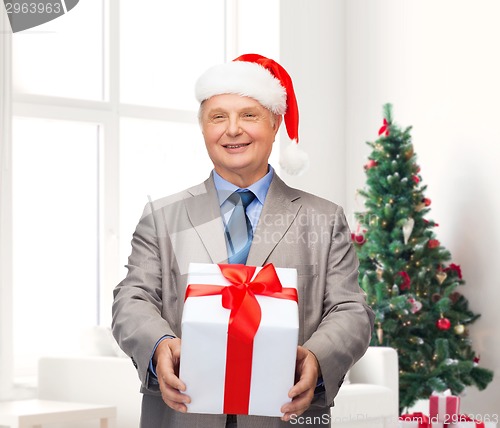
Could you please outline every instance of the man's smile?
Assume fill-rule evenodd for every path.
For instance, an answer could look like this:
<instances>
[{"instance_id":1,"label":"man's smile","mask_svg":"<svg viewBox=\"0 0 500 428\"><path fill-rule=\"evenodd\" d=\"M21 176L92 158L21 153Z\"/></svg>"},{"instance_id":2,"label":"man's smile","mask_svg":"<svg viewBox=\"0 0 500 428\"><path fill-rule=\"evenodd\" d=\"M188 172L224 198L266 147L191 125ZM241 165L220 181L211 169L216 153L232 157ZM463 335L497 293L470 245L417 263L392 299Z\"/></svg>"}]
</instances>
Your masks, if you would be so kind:
<instances>
[{"instance_id":1,"label":"man's smile","mask_svg":"<svg viewBox=\"0 0 500 428\"><path fill-rule=\"evenodd\" d=\"M241 144L224 144L223 147L229 149L237 149L243 147L245 147L251 144L252 143L243 143Z\"/></svg>"}]
</instances>

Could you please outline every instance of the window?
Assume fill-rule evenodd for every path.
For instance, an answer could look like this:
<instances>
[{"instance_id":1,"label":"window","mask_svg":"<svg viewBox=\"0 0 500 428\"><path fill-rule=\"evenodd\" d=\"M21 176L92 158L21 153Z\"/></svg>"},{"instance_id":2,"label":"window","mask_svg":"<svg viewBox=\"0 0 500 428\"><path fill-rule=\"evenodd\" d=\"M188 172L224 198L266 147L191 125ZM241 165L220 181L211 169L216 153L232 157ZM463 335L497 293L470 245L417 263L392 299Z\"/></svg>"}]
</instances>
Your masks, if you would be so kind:
<instances>
[{"instance_id":1,"label":"window","mask_svg":"<svg viewBox=\"0 0 500 428\"><path fill-rule=\"evenodd\" d=\"M149 197L153 200L182 190L192 185L198 184L207 178L212 165L204 147L198 124L154 121L125 118L121 120L120 163L120 236L124 237L120 244L120 260L125 261L130 253L130 239ZM127 274L125 268L120 276Z\"/></svg>"},{"instance_id":2,"label":"window","mask_svg":"<svg viewBox=\"0 0 500 428\"><path fill-rule=\"evenodd\" d=\"M79 353L81 332L97 324L109 326L111 321L112 290L123 276L133 230L149 197L155 199L196 184L207 178L211 169L197 121L197 106L193 92L195 78L207 67L244 53L241 49L278 58L278 1L257 0L251 3L234 0L187 0L183 2L163 2L159 0L94 0L82 1L65 15L33 29L12 34L2 6L0 29L1 150L0 155L0 278L2 285L0 292L0 375L2 379L0 398L10 398L14 395L8 384L25 380L32 386L40 355ZM271 30L264 32L255 31L256 21Z\"/></svg>"},{"instance_id":3,"label":"window","mask_svg":"<svg viewBox=\"0 0 500 428\"><path fill-rule=\"evenodd\" d=\"M96 323L97 316L98 288L98 200L96 196L98 181L98 161L99 129L96 125L74 122L26 118L14 118L12 138L13 228L13 314L15 369L19 376L31 375L33 360L43 355L60 353L79 348L79 336L74 332Z\"/></svg>"}]
</instances>

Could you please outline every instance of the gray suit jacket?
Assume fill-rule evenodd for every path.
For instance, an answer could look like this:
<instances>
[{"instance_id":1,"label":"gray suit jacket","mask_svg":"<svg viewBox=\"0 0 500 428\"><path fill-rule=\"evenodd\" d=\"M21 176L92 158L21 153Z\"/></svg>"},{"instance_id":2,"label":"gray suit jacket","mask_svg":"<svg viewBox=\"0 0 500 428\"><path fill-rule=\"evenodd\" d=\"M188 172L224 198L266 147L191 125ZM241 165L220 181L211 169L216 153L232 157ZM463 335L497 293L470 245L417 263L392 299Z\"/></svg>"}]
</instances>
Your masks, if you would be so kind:
<instances>
[{"instance_id":1,"label":"gray suit jacket","mask_svg":"<svg viewBox=\"0 0 500 428\"><path fill-rule=\"evenodd\" d=\"M342 208L333 203L305 192L288 187L275 173L254 236L247 263L256 266L272 263L277 267L297 268L298 274L299 311L300 320L299 343L315 354L321 367L326 393L316 398L312 410L327 413L348 369L363 355L369 343L373 326L373 313L365 302L365 296L358 284L358 263ZM148 366L154 346L161 337L167 334L181 337L181 319L189 262L226 263L227 256L223 224L213 179L211 177L203 183L179 193L148 204L134 234L127 277L115 288L113 310L113 333L120 346L132 359L137 367L143 393L150 397L149 409L154 402L161 405L157 384L149 375ZM155 420L149 427L181 427L224 427L225 417L218 415L180 414L163 405L159 413L147 410ZM276 427L284 425L278 418L244 416L238 418L238 427Z\"/></svg>"}]
</instances>

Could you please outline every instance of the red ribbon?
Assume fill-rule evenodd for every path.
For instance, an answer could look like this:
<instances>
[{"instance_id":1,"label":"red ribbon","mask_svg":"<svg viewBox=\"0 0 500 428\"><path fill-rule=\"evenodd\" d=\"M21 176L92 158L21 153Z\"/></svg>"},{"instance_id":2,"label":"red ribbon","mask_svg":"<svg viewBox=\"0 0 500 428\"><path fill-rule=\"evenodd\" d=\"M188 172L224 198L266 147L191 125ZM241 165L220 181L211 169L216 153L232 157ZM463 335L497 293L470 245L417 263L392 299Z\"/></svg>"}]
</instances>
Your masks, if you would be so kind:
<instances>
[{"instance_id":1,"label":"red ribbon","mask_svg":"<svg viewBox=\"0 0 500 428\"><path fill-rule=\"evenodd\" d=\"M384 117L383 121L383 125L379 130L378 134L379 136L383 134L386 136L389 136L390 134L390 127L388 122Z\"/></svg>"},{"instance_id":2,"label":"red ribbon","mask_svg":"<svg viewBox=\"0 0 500 428\"><path fill-rule=\"evenodd\" d=\"M414 412L416 413L409 414L405 414L401 415L399 419L402 421L414 421L418 422L418 428L432 428L432 424L429 420L428 416L424 414L419 412Z\"/></svg>"},{"instance_id":3,"label":"red ribbon","mask_svg":"<svg viewBox=\"0 0 500 428\"><path fill-rule=\"evenodd\" d=\"M228 334L224 398L224 414L248 414L249 407L253 349L253 342L261 320L261 308L255 296L261 295L298 302L297 290L293 288L283 288L273 265L268 263L259 271L253 281L251 280L255 272L256 267L236 264L218 264L222 274L232 285L228 286L220 286L208 284L189 284L186 290L185 298L215 295L222 295L222 307L231 310L228 328Z\"/></svg>"}]
</instances>

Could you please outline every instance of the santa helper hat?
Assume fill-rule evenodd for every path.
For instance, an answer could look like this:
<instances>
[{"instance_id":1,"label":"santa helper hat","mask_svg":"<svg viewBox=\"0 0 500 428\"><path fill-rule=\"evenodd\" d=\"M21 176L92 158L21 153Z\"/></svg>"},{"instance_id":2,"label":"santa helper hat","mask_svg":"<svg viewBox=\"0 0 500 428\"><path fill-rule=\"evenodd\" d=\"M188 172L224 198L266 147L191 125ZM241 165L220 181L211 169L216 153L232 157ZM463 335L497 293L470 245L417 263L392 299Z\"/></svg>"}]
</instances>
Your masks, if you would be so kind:
<instances>
[{"instance_id":1,"label":"santa helper hat","mask_svg":"<svg viewBox=\"0 0 500 428\"><path fill-rule=\"evenodd\" d=\"M274 114L283 115L287 133L291 141L281 153L280 160L280 165L288 174L297 175L303 172L308 166L308 155L298 147L298 125L299 119L298 108L291 78L284 68L273 60L257 54L247 54L238 57L231 62L214 66L201 75L195 86L195 96L200 103L215 95L226 94L236 94L253 98Z\"/></svg>"}]
</instances>

